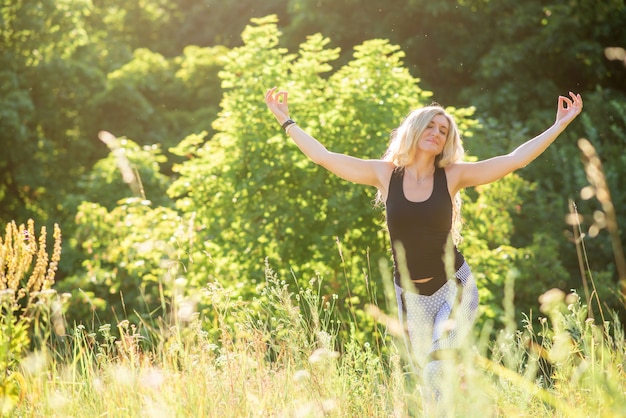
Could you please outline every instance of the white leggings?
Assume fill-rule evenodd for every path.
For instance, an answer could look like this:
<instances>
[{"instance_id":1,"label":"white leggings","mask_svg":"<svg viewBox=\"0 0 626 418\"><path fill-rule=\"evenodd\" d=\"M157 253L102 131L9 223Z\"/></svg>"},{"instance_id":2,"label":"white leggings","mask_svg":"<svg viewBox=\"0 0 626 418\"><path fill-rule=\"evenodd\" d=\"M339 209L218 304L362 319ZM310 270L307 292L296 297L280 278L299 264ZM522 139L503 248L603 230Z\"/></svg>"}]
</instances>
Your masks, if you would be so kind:
<instances>
[{"instance_id":1,"label":"white leggings","mask_svg":"<svg viewBox=\"0 0 626 418\"><path fill-rule=\"evenodd\" d=\"M450 280L433 294L429 296L422 295L405 290L396 285L396 291L399 321L408 332L405 336L405 341L414 366L419 370L423 371L426 384L436 391L437 384L441 377L441 361L433 361L429 357L434 351L441 350L459 348L472 329L477 313L479 297L476 284L470 269L466 262L455 273L456 280ZM457 294L459 287L463 289L459 298Z\"/></svg>"}]
</instances>

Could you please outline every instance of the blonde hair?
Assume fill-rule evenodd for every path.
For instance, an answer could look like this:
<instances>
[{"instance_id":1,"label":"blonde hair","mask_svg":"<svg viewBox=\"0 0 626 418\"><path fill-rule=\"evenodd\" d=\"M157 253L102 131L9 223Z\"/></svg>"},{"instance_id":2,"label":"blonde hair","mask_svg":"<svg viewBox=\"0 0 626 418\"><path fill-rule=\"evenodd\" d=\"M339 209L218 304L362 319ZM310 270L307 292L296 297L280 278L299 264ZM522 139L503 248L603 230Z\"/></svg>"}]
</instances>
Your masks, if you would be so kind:
<instances>
[{"instance_id":1,"label":"blonde hair","mask_svg":"<svg viewBox=\"0 0 626 418\"><path fill-rule=\"evenodd\" d=\"M388 148L381 159L392 162L401 171L414 160L418 151L417 145L423 133L435 116L442 115L448 120L449 128L442 153L436 157L435 163L439 168L444 168L456 162L463 161L465 151L462 144L458 127L453 117L442 108L438 103L411 111L391 134L391 139ZM451 235L455 246L462 241L461 230L462 226L461 209L462 201L459 191L452 200L453 208Z\"/></svg>"}]
</instances>

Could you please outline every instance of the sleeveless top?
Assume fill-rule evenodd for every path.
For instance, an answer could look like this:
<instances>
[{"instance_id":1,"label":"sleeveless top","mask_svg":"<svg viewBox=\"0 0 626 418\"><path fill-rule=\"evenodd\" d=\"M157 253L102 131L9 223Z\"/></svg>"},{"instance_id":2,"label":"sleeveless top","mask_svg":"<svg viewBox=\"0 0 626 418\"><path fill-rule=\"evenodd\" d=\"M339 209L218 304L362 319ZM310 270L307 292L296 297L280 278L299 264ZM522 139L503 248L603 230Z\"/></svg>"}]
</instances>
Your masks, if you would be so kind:
<instances>
[{"instance_id":1,"label":"sleeveless top","mask_svg":"<svg viewBox=\"0 0 626 418\"><path fill-rule=\"evenodd\" d=\"M409 279L420 279L434 277L430 281L423 283L414 283L418 293L425 295L431 295L447 282L444 259L445 248L452 225L453 204L448 190L446 174L444 168L436 167L434 172L433 187L430 197L423 202L413 202L408 200L404 194L403 185L404 169L397 168L393 171L390 181L386 203L386 212L387 224L391 242L394 265L394 280L398 286L402 286L399 273L405 270L398 264L405 261L409 274ZM459 269L465 260L455 245L453 249L455 271ZM404 260L399 260L398 249L399 244L403 247L405 253Z\"/></svg>"}]
</instances>

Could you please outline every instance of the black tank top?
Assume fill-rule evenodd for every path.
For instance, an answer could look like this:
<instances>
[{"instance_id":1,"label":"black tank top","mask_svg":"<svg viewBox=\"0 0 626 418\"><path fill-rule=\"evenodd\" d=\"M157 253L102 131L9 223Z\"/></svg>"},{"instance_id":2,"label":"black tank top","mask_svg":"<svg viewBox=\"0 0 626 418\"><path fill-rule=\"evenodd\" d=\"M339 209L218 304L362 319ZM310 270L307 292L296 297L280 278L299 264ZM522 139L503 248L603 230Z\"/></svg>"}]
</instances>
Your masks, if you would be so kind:
<instances>
[{"instance_id":1,"label":"black tank top","mask_svg":"<svg viewBox=\"0 0 626 418\"><path fill-rule=\"evenodd\" d=\"M397 254L396 245L401 244L405 250L407 267L410 275L409 279L420 279L434 277L429 282L420 284L415 282L419 294L430 295L446 283L445 265L443 260L446 243L451 230L453 208L447 185L447 177L443 168L436 167L434 174L433 189L429 198L422 202L413 202L406 199L403 188L404 169L397 168L393 171L389 186L386 207L387 224L390 236L393 254L394 266L394 281L401 287L399 262ZM455 270L459 269L464 261L464 257L454 246Z\"/></svg>"}]
</instances>

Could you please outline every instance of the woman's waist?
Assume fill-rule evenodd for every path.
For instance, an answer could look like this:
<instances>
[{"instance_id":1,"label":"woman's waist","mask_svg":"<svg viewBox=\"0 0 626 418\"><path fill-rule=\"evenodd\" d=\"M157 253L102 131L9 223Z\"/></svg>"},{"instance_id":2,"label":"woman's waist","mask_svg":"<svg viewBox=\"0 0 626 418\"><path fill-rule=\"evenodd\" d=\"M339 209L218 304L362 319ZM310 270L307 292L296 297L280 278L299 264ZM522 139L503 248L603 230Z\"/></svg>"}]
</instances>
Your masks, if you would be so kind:
<instances>
[{"instance_id":1,"label":"woman's waist","mask_svg":"<svg viewBox=\"0 0 626 418\"><path fill-rule=\"evenodd\" d=\"M463 256L455 246L450 253L434 252L429 253L425 252L407 253L400 253L394 252L394 268L395 272L394 276L398 276L402 273L406 274L408 279L418 283L427 281L434 278L444 279L448 276L447 269L451 268L453 273L461 267L465 260ZM446 266L450 263L449 267Z\"/></svg>"}]
</instances>

